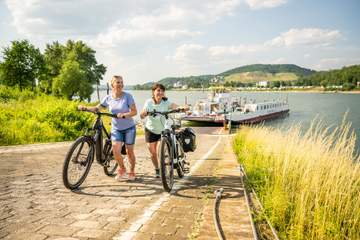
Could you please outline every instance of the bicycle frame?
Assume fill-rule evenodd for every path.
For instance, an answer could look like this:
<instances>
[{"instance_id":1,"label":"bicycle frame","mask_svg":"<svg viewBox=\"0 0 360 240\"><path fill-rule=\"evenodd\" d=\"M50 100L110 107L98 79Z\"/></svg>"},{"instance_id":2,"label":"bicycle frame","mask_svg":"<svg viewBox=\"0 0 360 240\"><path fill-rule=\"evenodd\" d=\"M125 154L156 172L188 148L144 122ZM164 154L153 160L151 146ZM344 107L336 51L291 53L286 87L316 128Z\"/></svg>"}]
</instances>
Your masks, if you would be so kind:
<instances>
[{"instance_id":1,"label":"bicycle frame","mask_svg":"<svg viewBox=\"0 0 360 240\"><path fill-rule=\"evenodd\" d=\"M162 112L158 112L154 111L149 113L152 114L160 114L164 116L165 117L164 130L161 134L163 138L164 137L169 137L173 154L173 159L175 166L178 162L179 154L177 146L176 131L176 124L174 119L167 114L179 112L179 110L172 110L172 111L161 113Z\"/></svg>"},{"instance_id":2,"label":"bicycle frame","mask_svg":"<svg viewBox=\"0 0 360 240\"><path fill-rule=\"evenodd\" d=\"M110 134L109 134L104 126L103 122L101 118L101 115L105 115L113 117L116 117L116 115L107 113L103 113L99 112L95 114L97 114L97 118L92 128L95 132L95 134L92 138L93 143L94 142L96 150L96 159L98 163L102 165L105 159L104 160L103 153L103 133L105 133L106 139L106 141L111 141Z\"/></svg>"},{"instance_id":3,"label":"bicycle frame","mask_svg":"<svg viewBox=\"0 0 360 240\"><path fill-rule=\"evenodd\" d=\"M171 146L173 153L173 157L174 164L177 164L178 158L178 150L176 147L176 135L175 130L172 126L174 125L170 124L169 125L169 121L170 120L166 119L166 122L164 131L162 133L162 137L168 137L170 141Z\"/></svg>"}]
</instances>

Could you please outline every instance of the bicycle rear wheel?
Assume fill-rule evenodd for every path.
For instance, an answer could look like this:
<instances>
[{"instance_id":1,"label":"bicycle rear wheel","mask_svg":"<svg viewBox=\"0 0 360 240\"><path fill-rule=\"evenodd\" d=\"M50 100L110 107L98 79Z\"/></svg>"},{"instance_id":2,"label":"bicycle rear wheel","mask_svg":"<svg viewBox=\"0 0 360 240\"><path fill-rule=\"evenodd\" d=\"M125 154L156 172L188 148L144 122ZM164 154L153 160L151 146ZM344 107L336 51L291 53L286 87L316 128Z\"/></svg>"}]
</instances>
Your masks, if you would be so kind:
<instances>
[{"instance_id":1,"label":"bicycle rear wheel","mask_svg":"<svg viewBox=\"0 0 360 240\"><path fill-rule=\"evenodd\" d=\"M164 189L168 192L170 192L173 186L174 182L174 171L173 159L170 142L167 137L163 137L161 140L160 149L160 168L161 178L163 185Z\"/></svg>"},{"instance_id":2,"label":"bicycle rear wheel","mask_svg":"<svg viewBox=\"0 0 360 240\"><path fill-rule=\"evenodd\" d=\"M114 157L113 152L112 145L111 141L109 141L105 143L104 148L104 156L105 160L103 168L104 169L104 173L108 176L114 176L115 174L115 172L118 166L118 164Z\"/></svg>"},{"instance_id":3,"label":"bicycle rear wheel","mask_svg":"<svg viewBox=\"0 0 360 240\"><path fill-rule=\"evenodd\" d=\"M77 139L71 146L64 160L62 176L63 176L63 182L65 187L72 190L77 188L83 183L87 176L94 158L94 146L90 138L86 136L82 136Z\"/></svg>"}]
</instances>

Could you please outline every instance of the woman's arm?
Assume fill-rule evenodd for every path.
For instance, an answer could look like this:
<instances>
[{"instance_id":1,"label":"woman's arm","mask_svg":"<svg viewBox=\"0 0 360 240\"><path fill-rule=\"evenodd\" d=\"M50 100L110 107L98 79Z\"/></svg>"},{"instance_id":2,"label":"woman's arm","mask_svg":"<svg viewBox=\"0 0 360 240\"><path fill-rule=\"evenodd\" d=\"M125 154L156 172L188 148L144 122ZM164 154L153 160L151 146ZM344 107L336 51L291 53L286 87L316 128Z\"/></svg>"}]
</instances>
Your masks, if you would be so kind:
<instances>
[{"instance_id":1,"label":"woman's arm","mask_svg":"<svg viewBox=\"0 0 360 240\"><path fill-rule=\"evenodd\" d=\"M185 110L183 111L188 111L189 110L189 106L187 105L180 106L174 103L171 103L170 108L170 109L175 110L173 109L181 108Z\"/></svg>"},{"instance_id":2,"label":"woman's arm","mask_svg":"<svg viewBox=\"0 0 360 240\"><path fill-rule=\"evenodd\" d=\"M87 110L85 111L97 112L101 109L103 109L103 108L100 104L96 105L98 106L88 107L81 105L78 106L78 110L83 111L84 111Z\"/></svg>"},{"instance_id":3,"label":"woman's arm","mask_svg":"<svg viewBox=\"0 0 360 240\"><path fill-rule=\"evenodd\" d=\"M134 116L137 115L137 109L135 104L132 104L130 107L130 112L124 113L118 113L117 116L119 118L129 118Z\"/></svg>"}]
</instances>

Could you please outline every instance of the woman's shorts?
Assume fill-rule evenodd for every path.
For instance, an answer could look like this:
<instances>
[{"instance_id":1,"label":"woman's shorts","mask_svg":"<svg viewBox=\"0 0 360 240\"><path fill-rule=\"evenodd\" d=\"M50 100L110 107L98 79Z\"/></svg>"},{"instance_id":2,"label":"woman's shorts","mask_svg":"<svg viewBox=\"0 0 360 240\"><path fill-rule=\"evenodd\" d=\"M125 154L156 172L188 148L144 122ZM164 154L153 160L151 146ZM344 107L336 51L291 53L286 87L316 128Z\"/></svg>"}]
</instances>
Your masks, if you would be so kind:
<instances>
[{"instance_id":1,"label":"woman's shorts","mask_svg":"<svg viewBox=\"0 0 360 240\"><path fill-rule=\"evenodd\" d=\"M112 129L111 132L111 138L113 142L123 142L127 145L132 145L135 143L136 133L136 127L134 126L127 129L121 130Z\"/></svg>"},{"instance_id":2,"label":"woman's shorts","mask_svg":"<svg viewBox=\"0 0 360 240\"><path fill-rule=\"evenodd\" d=\"M156 142L160 140L161 136L161 134L156 134L145 128L145 141L148 143Z\"/></svg>"}]
</instances>

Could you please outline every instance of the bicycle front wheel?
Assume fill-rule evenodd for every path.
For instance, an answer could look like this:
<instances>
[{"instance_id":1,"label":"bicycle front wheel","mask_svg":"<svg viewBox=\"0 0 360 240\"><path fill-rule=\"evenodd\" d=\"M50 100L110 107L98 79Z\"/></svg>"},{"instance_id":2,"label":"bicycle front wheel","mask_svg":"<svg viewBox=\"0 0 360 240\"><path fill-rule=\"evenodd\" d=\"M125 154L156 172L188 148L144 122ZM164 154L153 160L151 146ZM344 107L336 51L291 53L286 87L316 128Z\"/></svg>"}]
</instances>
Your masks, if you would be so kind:
<instances>
[{"instance_id":1,"label":"bicycle front wheel","mask_svg":"<svg viewBox=\"0 0 360 240\"><path fill-rule=\"evenodd\" d=\"M165 137L161 139L160 150L160 166L161 178L163 185L164 189L168 192L170 192L173 186L174 182L174 170L173 159L170 142L168 138Z\"/></svg>"},{"instance_id":2,"label":"bicycle front wheel","mask_svg":"<svg viewBox=\"0 0 360 240\"><path fill-rule=\"evenodd\" d=\"M183 178L184 176L184 160L185 154L181 145L179 141L176 142L178 149L178 160L176 166L177 173L179 178Z\"/></svg>"},{"instance_id":3,"label":"bicycle front wheel","mask_svg":"<svg viewBox=\"0 0 360 240\"><path fill-rule=\"evenodd\" d=\"M72 190L77 188L83 183L87 176L94 158L94 146L90 138L85 136L81 136L71 146L65 158L63 166L63 173L62 171L63 178L63 182L65 187Z\"/></svg>"}]
</instances>

